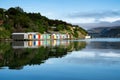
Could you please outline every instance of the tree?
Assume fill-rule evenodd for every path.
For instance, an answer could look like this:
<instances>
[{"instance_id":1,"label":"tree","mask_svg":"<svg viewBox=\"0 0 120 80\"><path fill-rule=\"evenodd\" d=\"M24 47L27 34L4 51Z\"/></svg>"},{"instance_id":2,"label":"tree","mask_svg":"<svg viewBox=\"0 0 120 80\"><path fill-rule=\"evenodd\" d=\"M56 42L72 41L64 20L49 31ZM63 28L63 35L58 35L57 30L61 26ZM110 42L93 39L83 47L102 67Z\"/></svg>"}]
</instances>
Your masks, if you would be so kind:
<instances>
[{"instance_id":1,"label":"tree","mask_svg":"<svg viewBox=\"0 0 120 80\"><path fill-rule=\"evenodd\" d=\"M22 13L24 12L24 10L18 6L19 7L15 7L16 10Z\"/></svg>"}]
</instances>

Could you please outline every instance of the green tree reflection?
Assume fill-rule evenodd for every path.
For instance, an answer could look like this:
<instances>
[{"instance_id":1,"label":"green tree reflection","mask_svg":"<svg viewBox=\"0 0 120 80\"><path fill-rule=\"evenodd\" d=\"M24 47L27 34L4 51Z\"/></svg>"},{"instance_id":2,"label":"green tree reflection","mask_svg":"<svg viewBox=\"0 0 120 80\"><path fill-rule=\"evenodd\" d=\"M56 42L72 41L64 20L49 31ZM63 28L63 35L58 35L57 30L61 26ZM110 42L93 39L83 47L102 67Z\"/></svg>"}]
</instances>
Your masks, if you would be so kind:
<instances>
[{"instance_id":1,"label":"green tree reflection","mask_svg":"<svg viewBox=\"0 0 120 80\"><path fill-rule=\"evenodd\" d=\"M9 67L9 69L18 69L18 70L23 68L26 65L39 65L45 62L47 59L52 58L59 58L63 57L69 53L67 52L71 52L76 50L80 50L84 48L85 48L86 44L85 42L72 42L70 40L68 44L60 45L61 44L57 45L52 46L54 45L44 46L40 46L37 48L12 48L14 47L10 45L13 43L9 42L0 42L0 65L1 69L3 67Z\"/></svg>"}]
</instances>

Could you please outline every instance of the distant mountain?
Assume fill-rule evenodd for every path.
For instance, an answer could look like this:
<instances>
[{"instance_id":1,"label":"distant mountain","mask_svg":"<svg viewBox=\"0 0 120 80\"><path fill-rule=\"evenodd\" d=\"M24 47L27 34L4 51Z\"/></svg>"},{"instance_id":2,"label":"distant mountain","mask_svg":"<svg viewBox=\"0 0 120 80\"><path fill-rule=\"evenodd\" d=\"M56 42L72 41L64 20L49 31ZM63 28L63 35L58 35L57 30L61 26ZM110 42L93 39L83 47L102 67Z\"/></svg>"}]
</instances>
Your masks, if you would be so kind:
<instances>
[{"instance_id":1,"label":"distant mountain","mask_svg":"<svg viewBox=\"0 0 120 80\"><path fill-rule=\"evenodd\" d=\"M89 35L91 35L93 37L120 37L120 26L115 26L113 27L103 27L93 28L88 30Z\"/></svg>"},{"instance_id":2,"label":"distant mountain","mask_svg":"<svg viewBox=\"0 0 120 80\"><path fill-rule=\"evenodd\" d=\"M105 27L105 26L109 27L120 26L120 20L118 20L114 22L107 22L103 21L105 22L93 23L82 23L77 25L79 25L86 29L86 30L98 27Z\"/></svg>"}]
</instances>

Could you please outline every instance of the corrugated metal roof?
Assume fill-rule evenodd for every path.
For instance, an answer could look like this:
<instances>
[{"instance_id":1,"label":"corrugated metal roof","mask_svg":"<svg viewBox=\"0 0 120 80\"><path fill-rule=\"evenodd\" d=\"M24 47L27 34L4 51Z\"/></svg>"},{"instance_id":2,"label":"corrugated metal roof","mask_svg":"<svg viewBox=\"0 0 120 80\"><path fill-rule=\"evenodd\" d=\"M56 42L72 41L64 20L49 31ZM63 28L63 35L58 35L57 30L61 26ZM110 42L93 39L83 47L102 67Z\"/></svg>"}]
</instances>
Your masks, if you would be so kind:
<instances>
[{"instance_id":1,"label":"corrugated metal roof","mask_svg":"<svg viewBox=\"0 0 120 80\"><path fill-rule=\"evenodd\" d=\"M12 35L17 34L27 34L25 33L12 33Z\"/></svg>"}]
</instances>

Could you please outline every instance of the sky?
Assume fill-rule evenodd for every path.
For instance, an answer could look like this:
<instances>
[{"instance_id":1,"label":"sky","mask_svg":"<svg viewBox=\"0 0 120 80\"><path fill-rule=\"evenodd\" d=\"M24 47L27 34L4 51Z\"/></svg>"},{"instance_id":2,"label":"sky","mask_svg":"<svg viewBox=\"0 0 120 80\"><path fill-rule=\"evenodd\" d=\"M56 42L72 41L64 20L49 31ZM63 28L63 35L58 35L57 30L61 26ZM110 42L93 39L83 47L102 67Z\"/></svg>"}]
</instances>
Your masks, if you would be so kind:
<instances>
[{"instance_id":1,"label":"sky","mask_svg":"<svg viewBox=\"0 0 120 80\"><path fill-rule=\"evenodd\" d=\"M43 15L51 19L57 19L65 21L73 24L86 23L91 23L108 22L113 22L119 20L120 20L120 0L0 0L0 8L4 8L7 9L11 7L16 7L18 6L24 9L24 11L29 12L39 12Z\"/></svg>"}]
</instances>

